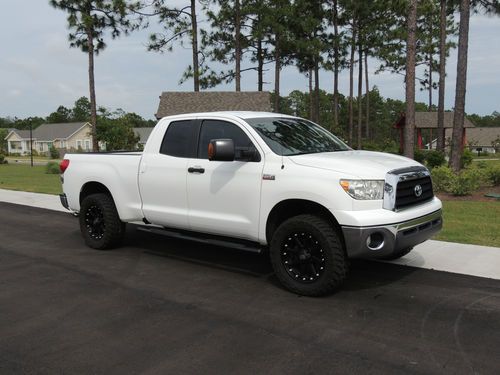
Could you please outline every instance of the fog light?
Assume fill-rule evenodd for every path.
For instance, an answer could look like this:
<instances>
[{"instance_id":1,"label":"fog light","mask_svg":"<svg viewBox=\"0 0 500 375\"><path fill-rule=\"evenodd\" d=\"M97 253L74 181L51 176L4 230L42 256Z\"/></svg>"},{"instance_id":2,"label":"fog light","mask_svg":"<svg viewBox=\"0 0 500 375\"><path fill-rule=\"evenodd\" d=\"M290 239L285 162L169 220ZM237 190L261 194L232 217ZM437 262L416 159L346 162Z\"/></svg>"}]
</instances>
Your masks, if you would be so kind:
<instances>
[{"instance_id":1,"label":"fog light","mask_svg":"<svg viewBox=\"0 0 500 375\"><path fill-rule=\"evenodd\" d=\"M379 232L377 232L370 234L367 238L366 243L367 247L371 250L380 250L384 245L384 238L383 234Z\"/></svg>"}]
</instances>

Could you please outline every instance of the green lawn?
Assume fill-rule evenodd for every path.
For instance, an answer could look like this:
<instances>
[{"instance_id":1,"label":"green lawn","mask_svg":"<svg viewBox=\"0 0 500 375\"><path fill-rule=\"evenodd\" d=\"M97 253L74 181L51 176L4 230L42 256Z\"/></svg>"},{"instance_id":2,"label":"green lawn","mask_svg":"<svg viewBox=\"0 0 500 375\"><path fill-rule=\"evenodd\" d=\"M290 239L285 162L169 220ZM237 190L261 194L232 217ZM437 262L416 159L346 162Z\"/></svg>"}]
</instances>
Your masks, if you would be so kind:
<instances>
[{"instance_id":1,"label":"green lawn","mask_svg":"<svg viewBox=\"0 0 500 375\"><path fill-rule=\"evenodd\" d=\"M443 206L444 224L443 229L434 239L444 241L500 247L500 202L456 201L444 201Z\"/></svg>"},{"instance_id":2,"label":"green lawn","mask_svg":"<svg viewBox=\"0 0 500 375\"><path fill-rule=\"evenodd\" d=\"M45 166L36 166L32 167L28 164L4 164L0 166L0 189L7 189L42 193L53 194L58 194L62 192L59 174L45 174Z\"/></svg>"}]
</instances>

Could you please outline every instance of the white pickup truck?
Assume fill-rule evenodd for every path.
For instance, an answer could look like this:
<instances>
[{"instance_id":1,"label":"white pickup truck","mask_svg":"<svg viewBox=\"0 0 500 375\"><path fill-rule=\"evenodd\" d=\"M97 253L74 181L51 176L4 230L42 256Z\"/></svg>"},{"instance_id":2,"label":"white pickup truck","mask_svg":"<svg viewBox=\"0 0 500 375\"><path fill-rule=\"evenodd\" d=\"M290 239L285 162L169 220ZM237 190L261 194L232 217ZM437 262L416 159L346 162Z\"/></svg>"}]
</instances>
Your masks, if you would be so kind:
<instances>
[{"instance_id":1,"label":"white pickup truck","mask_svg":"<svg viewBox=\"0 0 500 375\"><path fill-rule=\"evenodd\" d=\"M441 201L434 196L429 171L414 160L391 154L353 150L325 129L307 120L275 113L247 112L215 112L178 115L161 119L152 132L143 152L97 154L68 154L61 164L63 186L62 205L79 215L81 232L87 245L96 249L107 249L117 246L123 238L125 223L136 223L170 235L254 251L268 250L276 276L286 288L296 293L313 296L331 293L345 280L348 269L348 258L394 259L407 254L413 246L427 240L442 228Z\"/></svg>"}]
</instances>

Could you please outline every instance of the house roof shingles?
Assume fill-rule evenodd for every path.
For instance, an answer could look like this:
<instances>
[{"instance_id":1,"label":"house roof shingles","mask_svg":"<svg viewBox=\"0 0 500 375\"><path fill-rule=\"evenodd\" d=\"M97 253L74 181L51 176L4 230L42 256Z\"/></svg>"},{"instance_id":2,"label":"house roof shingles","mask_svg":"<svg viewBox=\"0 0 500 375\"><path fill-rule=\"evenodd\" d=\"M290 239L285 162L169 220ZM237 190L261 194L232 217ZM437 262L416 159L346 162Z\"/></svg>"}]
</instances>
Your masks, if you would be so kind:
<instances>
[{"instance_id":1,"label":"house roof shingles","mask_svg":"<svg viewBox=\"0 0 500 375\"><path fill-rule=\"evenodd\" d=\"M492 147L492 142L500 138L500 127L476 127L467 130L466 137L467 143L472 146L483 147ZM451 137L451 128L446 134L447 136Z\"/></svg>"},{"instance_id":2,"label":"house roof shingles","mask_svg":"<svg viewBox=\"0 0 500 375\"><path fill-rule=\"evenodd\" d=\"M167 116L179 114L204 112L223 111L255 111L272 112L270 96L270 92L163 92L160 97L160 101L156 115L158 119Z\"/></svg>"},{"instance_id":3,"label":"house roof shingles","mask_svg":"<svg viewBox=\"0 0 500 375\"><path fill-rule=\"evenodd\" d=\"M33 135L37 140L42 141L52 141L56 139L63 139L67 138L77 131L87 123L85 122L75 122L73 123L67 123L45 124L41 125L33 131Z\"/></svg>"},{"instance_id":4,"label":"house roof shingles","mask_svg":"<svg viewBox=\"0 0 500 375\"><path fill-rule=\"evenodd\" d=\"M43 124L38 127L32 131L32 138L41 141L46 141L50 142L59 139L65 139L69 137L74 133L84 126L88 122L73 122L71 123L63 123ZM30 139L30 131L26 130L10 129L24 139Z\"/></svg>"},{"instance_id":5,"label":"house roof shingles","mask_svg":"<svg viewBox=\"0 0 500 375\"><path fill-rule=\"evenodd\" d=\"M416 128L437 128L437 112L415 112L415 124ZM444 112L444 128L453 128L453 120L454 112ZM465 116L464 123L464 128L475 128L474 124ZM396 124L396 127L400 127L404 125L405 119L404 113L400 118Z\"/></svg>"}]
</instances>

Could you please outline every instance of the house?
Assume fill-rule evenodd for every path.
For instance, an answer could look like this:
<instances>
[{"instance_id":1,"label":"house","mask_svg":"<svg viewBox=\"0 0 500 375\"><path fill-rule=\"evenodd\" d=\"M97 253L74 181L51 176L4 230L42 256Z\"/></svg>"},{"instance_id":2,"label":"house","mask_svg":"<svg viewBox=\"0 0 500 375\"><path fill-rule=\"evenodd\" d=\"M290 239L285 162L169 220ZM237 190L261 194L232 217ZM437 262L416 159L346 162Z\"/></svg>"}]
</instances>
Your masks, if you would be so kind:
<instances>
[{"instance_id":1,"label":"house","mask_svg":"<svg viewBox=\"0 0 500 375\"><path fill-rule=\"evenodd\" d=\"M163 92L160 97L160 101L157 112L155 115L157 119L172 115L188 113L223 111L261 111L268 112L272 111L271 102L271 97L269 92L226 92L204 91L202 92Z\"/></svg>"},{"instance_id":2,"label":"house","mask_svg":"<svg viewBox=\"0 0 500 375\"><path fill-rule=\"evenodd\" d=\"M427 143L437 137L437 112L415 112L415 124L417 140L416 144L419 149L422 149L424 144L424 137ZM402 114L396 123L394 127L400 130L400 150L403 151L403 129L406 124L405 114ZM444 112L444 121L445 135L447 129L453 129L453 120L454 112ZM467 136L469 129L475 127L473 123L469 119L465 118L464 120L463 139L463 145L467 144ZM435 143L432 141L431 146Z\"/></svg>"},{"instance_id":3,"label":"house","mask_svg":"<svg viewBox=\"0 0 500 375\"><path fill-rule=\"evenodd\" d=\"M474 152L484 152L493 153L500 152L500 127L476 127L467 129L467 145L470 150ZM452 129L450 128L445 129L445 142L448 146L452 136ZM434 150L437 146L437 140L434 138L430 146ZM428 143L425 148L430 148Z\"/></svg>"},{"instance_id":4,"label":"house","mask_svg":"<svg viewBox=\"0 0 500 375\"><path fill-rule=\"evenodd\" d=\"M139 137L138 146L142 149L146 143L154 127L143 127L139 128L133 128L135 135Z\"/></svg>"},{"instance_id":5,"label":"house","mask_svg":"<svg viewBox=\"0 0 500 375\"><path fill-rule=\"evenodd\" d=\"M32 149L42 154L47 154L53 145L56 149L67 151L76 150L92 151L92 140L91 131L92 125L88 122L76 122L74 123L43 124L32 131L32 136L30 139L30 130L25 130L11 129L5 139L6 140L9 154L15 154L24 155L30 153L30 140L32 141Z\"/></svg>"},{"instance_id":6,"label":"house","mask_svg":"<svg viewBox=\"0 0 500 375\"><path fill-rule=\"evenodd\" d=\"M482 152L495 153L500 151L500 127L476 127L474 128L468 129L467 143L469 148L471 151ZM451 131L450 136L451 138Z\"/></svg>"}]
</instances>

